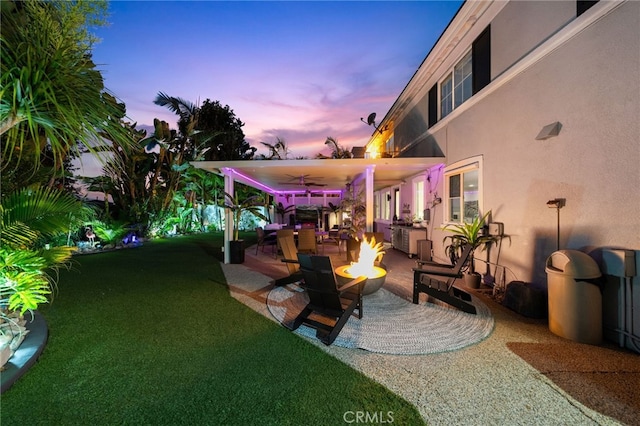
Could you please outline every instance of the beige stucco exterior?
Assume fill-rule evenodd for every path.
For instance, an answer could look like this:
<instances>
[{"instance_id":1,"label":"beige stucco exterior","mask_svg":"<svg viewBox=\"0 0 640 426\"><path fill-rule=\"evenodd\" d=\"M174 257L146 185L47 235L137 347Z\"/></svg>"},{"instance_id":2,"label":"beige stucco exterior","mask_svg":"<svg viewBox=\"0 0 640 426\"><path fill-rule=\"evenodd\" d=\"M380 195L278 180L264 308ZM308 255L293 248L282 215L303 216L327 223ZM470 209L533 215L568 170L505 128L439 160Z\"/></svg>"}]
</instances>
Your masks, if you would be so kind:
<instances>
[{"instance_id":1,"label":"beige stucco exterior","mask_svg":"<svg viewBox=\"0 0 640 426\"><path fill-rule=\"evenodd\" d=\"M533 2L486 2L479 14L464 13L478 6L475 1L466 3L447 30L462 34L453 48L445 33L440 40L448 43L451 60L443 57L444 48L435 47L418 72L382 122L391 123L395 141L412 139L415 145L405 153L415 152L419 144L430 145L426 151L440 151L446 166L473 156L482 156L483 209L492 211L493 221L502 222L509 239L503 242L499 260L495 249L491 258L507 268L507 281L545 282L544 260L556 249L556 210L547 207L546 201L556 198L566 198L566 206L560 210L561 247L586 251L598 260L598 250L611 246L640 251L640 2L600 2L579 17L575 16L575 1ZM491 23L491 83L433 126L427 129L427 92L444 74L446 66L436 66L435 61L454 64L488 23ZM430 237L434 242L435 257L444 260L442 237L447 234L438 229L443 223L442 205L434 205L431 210ZM432 177L425 188L427 201L444 194L444 179L435 177L443 168L431 168ZM543 126L557 121L562 125L559 135L545 140L535 140ZM402 185L401 198L411 200L411 185ZM369 145L379 144L375 137Z\"/></svg>"}]
</instances>

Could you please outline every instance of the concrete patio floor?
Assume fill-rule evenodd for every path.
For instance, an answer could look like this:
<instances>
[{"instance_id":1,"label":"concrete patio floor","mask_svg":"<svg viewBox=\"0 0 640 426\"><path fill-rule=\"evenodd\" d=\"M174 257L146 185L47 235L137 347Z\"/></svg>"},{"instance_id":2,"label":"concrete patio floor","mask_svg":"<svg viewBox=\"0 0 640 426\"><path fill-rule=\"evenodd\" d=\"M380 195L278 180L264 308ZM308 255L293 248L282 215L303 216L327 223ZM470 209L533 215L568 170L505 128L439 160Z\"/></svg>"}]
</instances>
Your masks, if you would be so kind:
<instances>
[{"instance_id":1,"label":"concrete patio floor","mask_svg":"<svg viewBox=\"0 0 640 426\"><path fill-rule=\"evenodd\" d=\"M625 423L595 411L579 402L508 348L508 342L550 343L564 345L576 344L551 334L545 321L529 319L515 313L478 291L477 295L489 306L495 319L495 329L489 337L480 343L457 351L426 355L389 355L325 345L314 339L307 339L313 344L385 386L415 405L427 423L431 425L489 425L557 425L561 424L590 425L634 424L633 420ZM265 299L272 287L272 277L287 275L285 266L272 255L270 246L256 255L255 246L246 250L245 264L222 266L233 297L265 316L273 320L266 306ZM410 301L412 288L411 269L416 263L405 254L390 248L384 258L390 277L395 277L384 287ZM331 256L335 266L346 261L344 253L338 254L336 245L325 245L325 254ZM617 418L636 419L640 423L640 413L626 412ZM607 390L602 388L602 398L608 399ZM622 406L614 408L625 411L631 408Z\"/></svg>"}]
</instances>

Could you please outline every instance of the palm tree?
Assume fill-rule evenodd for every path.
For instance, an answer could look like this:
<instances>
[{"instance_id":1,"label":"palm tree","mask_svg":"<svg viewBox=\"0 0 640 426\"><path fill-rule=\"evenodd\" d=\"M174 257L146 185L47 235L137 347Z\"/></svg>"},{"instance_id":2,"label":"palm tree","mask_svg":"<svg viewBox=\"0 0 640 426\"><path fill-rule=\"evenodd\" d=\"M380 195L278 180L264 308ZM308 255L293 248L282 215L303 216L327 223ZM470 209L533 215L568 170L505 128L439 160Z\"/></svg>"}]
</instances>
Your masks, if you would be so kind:
<instances>
[{"instance_id":1,"label":"palm tree","mask_svg":"<svg viewBox=\"0 0 640 426\"><path fill-rule=\"evenodd\" d=\"M282 160L287 159L290 153L290 151L285 140L277 136L274 145L267 142L259 142L269 150L269 156L261 155L262 159L275 160L273 159Z\"/></svg>"},{"instance_id":2,"label":"palm tree","mask_svg":"<svg viewBox=\"0 0 640 426\"><path fill-rule=\"evenodd\" d=\"M225 199L220 205L233 213L233 226L234 240L239 240L239 229L241 217L244 212L248 212L266 221L269 219L260 211L264 204L262 196L258 195L253 195L245 197L237 190L233 196L224 191Z\"/></svg>"},{"instance_id":3,"label":"palm tree","mask_svg":"<svg viewBox=\"0 0 640 426\"><path fill-rule=\"evenodd\" d=\"M338 144L337 140L332 137L327 137L325 144L331 147L331 154L329 158L337 159L341 159L352 158L352 153L347 149ZM317 158L328 158L323 155L318 153Z\"/></svg>"},{"instance_id":4,"label":"palm tree","mask_svg":"<svg viewBox=\"0 0 640 426\"><path fill-rule=\"evenodd\" d=\"M188 167L182 171L182 176L186 184L183 189L185 196L190 195L189 197L192 201L195 213L200 223L201 230L205 232L205 218L204 211L208 205L218 205L218 194L221 193L224 185L221 177L213 173L200 169L196 168L189 164L187 164Z\"/></svg>"},{"instance_id":5,"label":"palm tree","mask_svg":"<svg viewBox=\"0 0 640 426\"><path fill-rule=\"evenodd\" d=\"M0 79L0 134L2 138L2 169L16 168L16 161L26 160L37 168L43 151L49 146L58 170L70 151L75 150L78 142L92 152L96 153L96 146L101 144L101 136L108 135L110 139L126 143L125 133L119 124L119 119L125 115L124 105L118 103L105 90L102 76L91 59L91 47L95 39L87 32L87 26L105 25L104 15L107 7L106 2L90 1L77 2L55 1L46 2L40 1L2 1L0 6L2 13L2 55Z\"/></svg>"}]
</instances>

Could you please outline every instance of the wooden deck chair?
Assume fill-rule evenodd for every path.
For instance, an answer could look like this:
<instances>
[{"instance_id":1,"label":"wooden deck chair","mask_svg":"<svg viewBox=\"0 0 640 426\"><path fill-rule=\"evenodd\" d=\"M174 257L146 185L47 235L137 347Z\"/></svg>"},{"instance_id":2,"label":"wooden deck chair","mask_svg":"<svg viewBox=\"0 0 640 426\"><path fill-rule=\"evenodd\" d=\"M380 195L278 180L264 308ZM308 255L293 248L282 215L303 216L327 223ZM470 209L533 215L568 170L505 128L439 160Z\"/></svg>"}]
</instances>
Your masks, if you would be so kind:
<instances>
[{"instance_id":1,"label":"wooden deck chair","mask_svg":"<svg viewBox=\"0 0 640 426\"><path fill-rule=\"evenodd\" d=\"M280 238L289 235L295 240L294 233L294 229L292 228L284 228L276 231L276 237L277 243L278 253L282 253L282 249L280 245ZM294 257L296 260L298 259Z\"/></svg>"},{"instance_id":2,"label":"wooden deck chair","mask_svg":"<svg viewBox=\"0 0 640 426\"><path fill-rule=\"evenodd\" d=\"M468 262L471 253L473 249L471 245L466 245L463 249L462 253L454 265L449 265L432 262L420 262L420 268L413 268L414 273L413 294L413 303L418 304L419 300L419 293L423 292L429 296L440 300L465 312L476 314L476 307L471 303L471 297L469 293L454 286L456 279L461 278L464 265Z\"/></svg>"},{"instance_id":3,"label":"wooden deck chair","mask_svg":"<svg viewBox=\"0 0 640 426\"><path fill-rule=\"evenodd\" d=\"M303 278L298 259L298 252L294 240L293 233L289 234L278 235L278 244L281 248L283 255L281 261L285 263L288 269L289 275L285 277L274 280L274 286L282 286L296 282L301 281Z\"/></svg>"},{"instance_id":4,"label":"wooden deck chair","mask_svg":"<svg viewBox=\"0 0 640 426\"><path fill-rule=\"evenodd\" d=\"M361 319L363 314L362 305L362 292L368 277L362 276L338 287L336 278L330 257L326 256L314 256L302 254L298 254L301 270L304 278L301 284L309 296L309 302L300 314L295 319L292 326L293 331L303 324L315 329L317 338L326 345L331 345L334 341L352 314L358 311L357 318Z\"/></svg>"},{"instance_id":5,"label":"wooden deck chair","mask_svg":"<svg viewBox=\"0 0 640 426\"><path fill-rule=\"evenodd\" d=\"M298 244L297 248L299 253L308 253L317 254L317 239L315 229L307 228L303 228L298 230Z\"/></svg>"}]
</instances>

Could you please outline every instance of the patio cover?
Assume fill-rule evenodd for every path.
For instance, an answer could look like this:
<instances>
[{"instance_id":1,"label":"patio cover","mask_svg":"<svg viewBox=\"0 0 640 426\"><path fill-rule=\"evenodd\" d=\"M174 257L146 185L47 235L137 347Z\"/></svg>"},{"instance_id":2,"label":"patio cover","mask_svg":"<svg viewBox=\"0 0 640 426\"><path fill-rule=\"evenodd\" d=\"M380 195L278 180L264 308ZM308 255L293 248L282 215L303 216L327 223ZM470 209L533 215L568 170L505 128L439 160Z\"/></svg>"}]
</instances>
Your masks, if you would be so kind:
<instances>
[{"instance_id":1,"label":"patio cover","mask_svg":"<svg viewBox=\"0 0 640 426\"><path fill-rule=\"evenodd\" d=\"M198 161L190 163L195 167L224 176L226 192L233 195L233 182L237 181L274 195L311 190L334 191L343 191L346 185L362 179L365 187L366 219L367 231L371 231L373 226L373 193L377 190L407 182L411 177L425 171L432 166L444 163L445 157L402 157L400 158L389 158L315 159L293 160L254 160L232 161ZM282 184L302 175L309 175L308 180L325 185L308 187L294 183ZM229 245L232 235L230 227L226 227L224 240L225 248L225 263L229 263ZM226 220L231 221L230 212L228 212Z\"/></svg>"},{"instance_id":2,"label":"patio cover","mask_svg":"<svg viewBox=\"0 0 640 426\"><path fill-rule=\"evenodd\" d=\"M410 158L387 158L367 159L363 158L341 159L268 160L220 161L199 161L190 163L195 167L210 171L222 175L230 175L235 180L269 193L274 194L308 189L304 187L298 188L294 185L285 185L279 184L290 180L291 176L310 175L313 181L327 185L322 187L310 187L311 190L343 190L346 184L350 183L359 178L364 178L367 170L372 170L374 177L373 190L376 191L386 187L396 185L434 165L444 163L445 157L412 157Z\"/></svg>"}]
</instances>

